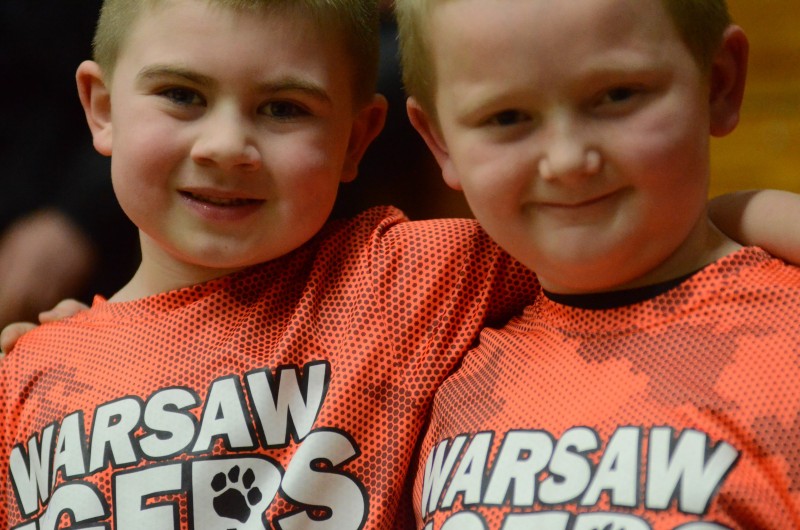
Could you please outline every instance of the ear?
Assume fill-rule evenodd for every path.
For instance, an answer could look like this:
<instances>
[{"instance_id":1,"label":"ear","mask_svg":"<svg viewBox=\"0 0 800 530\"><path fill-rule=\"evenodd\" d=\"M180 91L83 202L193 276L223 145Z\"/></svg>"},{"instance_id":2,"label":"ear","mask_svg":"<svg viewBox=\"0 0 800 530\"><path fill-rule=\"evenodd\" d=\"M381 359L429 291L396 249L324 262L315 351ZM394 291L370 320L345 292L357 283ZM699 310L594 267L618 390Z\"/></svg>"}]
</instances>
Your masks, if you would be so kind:
<instances>
[{"instance_id":1,"label":"ear","mask_svg":"<svg viewBox=\"0 0 800 530\"><path fill-rule=\"evenodd\" d=\"M353 123L344 165L342 171L341 182L351 182L357 175L359 165L367 148L383 129L385 123L388 107L387 99L379 94L375 94L371 102L359 110Z\"/></svg>"},{"instance_id":2,"label":"ear","mask_svg":"<svg viewBox=\"0 0 800 530\"><path fill-rule=\"evenodd\" d=\"M712 62L710 76L710 100L711 122L710 133L714 136L725 136L734 130L739 121L747 74L749 43L744 31L739 26L731 25L726 30L723 37L723 41Z\"/></svg>"},{"instance_id":3,"label":"ear","mask_svg":"<svg viewBox=\"0 0 800 530\"><path fill-rule=\"evenodd\" d=\"M412 97L407 100L407 112L409 119L413 126L422 137L439 165L442 171L443 178L448 186L455 190L462 190L460 180L453 166L449 151L439 129L438 123L423 108L416 99Z\"/></svg>"},{"instance_id":4,"label":"ear","mask_svg":"<svg viewBox=\"0 0 800 530\"><path fill-rule=\"evenodd\" d=\"M85 61L80 64L76 73L76 78L79 96L92 134L94 147L100 153L107 156L111 156L112 138L111 113L111 96L102 72L98 64L92 61Z\"/></svg>"}]
</instances>

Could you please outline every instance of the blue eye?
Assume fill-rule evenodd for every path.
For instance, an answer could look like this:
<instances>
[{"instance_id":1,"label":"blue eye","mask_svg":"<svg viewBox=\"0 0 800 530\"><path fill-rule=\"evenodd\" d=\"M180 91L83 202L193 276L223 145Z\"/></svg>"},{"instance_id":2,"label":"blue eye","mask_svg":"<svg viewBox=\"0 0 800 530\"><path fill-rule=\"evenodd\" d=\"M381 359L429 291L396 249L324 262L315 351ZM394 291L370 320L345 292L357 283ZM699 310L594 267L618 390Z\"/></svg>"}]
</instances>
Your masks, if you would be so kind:
<instances>
[{"instance_id":1,"label":"blue eye","mask_svg":"<svg viewBox=\"0 0 800 530\"><path fill-rule=\"evenodd\" d=\"M186 106L203 104L203 99L195 92L191 90L183 88L170 88L160 92L159 94L177 105Z\"/></svg>"},{"instance_id":2,"label":"blue eye","mask_svg":"<svg viewBox=\"0 0 800 530\"><path fill-rule=\"evenodd\" d=\"M279 119L289 119L307 115L309 113L306 109L295 103L287 101L277 101L273 102L269 102L262 107L262 112L271 117Z\"/></svg>"},{"instance_id":3,"label":"blue eye","mask_svg":"<svg viewBox=\"0 0 800 530\"><path fill-rule=\"evenodd\" d=\"M604 98L607 102L616 103L628 101L630 99L636 94L636 90L632 88L628 87L618 87L607 91Z\"/></svg>"},{"instance_id":4,"label":"blue eye","mask_svg":"<svg viewBox=\"0 0 800 530\"><path fill-rule=\"evenodd\" d=\"M528 120L529 119L527 115L519 111L513 110L508 110L495 114L489 121L490 124L501 126L511 126Z\"/></svg>"}]
</instances>

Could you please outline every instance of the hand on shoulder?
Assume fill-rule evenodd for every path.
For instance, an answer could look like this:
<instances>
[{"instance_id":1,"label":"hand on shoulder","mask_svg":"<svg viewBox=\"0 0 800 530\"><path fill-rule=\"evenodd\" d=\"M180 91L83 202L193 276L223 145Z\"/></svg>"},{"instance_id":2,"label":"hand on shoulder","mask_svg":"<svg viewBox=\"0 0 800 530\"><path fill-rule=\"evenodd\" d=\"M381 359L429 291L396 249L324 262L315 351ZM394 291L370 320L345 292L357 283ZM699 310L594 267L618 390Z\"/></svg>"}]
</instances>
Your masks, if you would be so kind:
<instances>
[{"instance_id":1,"label":"hand on shoulder","mask_svg":"<svg viewBox=\"0 0 800 530\"><path fill-rule=\"evenodd\" d=\"M11 352L19 339L25 334L35 329L39 325L29 322L18 322L7 325L0 333L0 356L4 356ZM84 310L88 309L88 306L74 299L61 300L54 308L39 314L39 320L40 324L57 321L74 315Z\"/></svg>"}]
</instances>

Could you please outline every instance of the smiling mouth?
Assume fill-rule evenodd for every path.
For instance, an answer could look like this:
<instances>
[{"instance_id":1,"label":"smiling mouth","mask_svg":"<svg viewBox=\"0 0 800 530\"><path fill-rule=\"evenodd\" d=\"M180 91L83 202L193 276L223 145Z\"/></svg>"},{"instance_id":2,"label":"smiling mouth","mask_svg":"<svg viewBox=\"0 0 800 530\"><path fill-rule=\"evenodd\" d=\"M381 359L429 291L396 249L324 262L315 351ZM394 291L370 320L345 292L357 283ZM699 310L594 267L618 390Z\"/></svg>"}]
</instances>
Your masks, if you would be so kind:
<instances>
[{"instance_id":1,"label":"smiling mouth","mask_svg":"<svg viewBox=\"0 0 800 530\"><path fill-rule=\"evenodd\" d=\"M248 206L262 202L264 202L258 199L238 198L229 198L216 196L209 196L190 192L182 191L181 195L191 200L207 204L214 206L229 207Z\"/></svg>"},{"instance_id":2,"label":"smiling mouth","mask_svg":"<svg viewBox=\"0 0 800 530\"><path fill-rule=\"evenodd\" d=\"M543 202L539 203L540 206L552 208L569 210L570 209L577 209L590 206L605 201L614 195L614 193L609 193L607 194L576 202Z\"/></svg>"}]
</instances>

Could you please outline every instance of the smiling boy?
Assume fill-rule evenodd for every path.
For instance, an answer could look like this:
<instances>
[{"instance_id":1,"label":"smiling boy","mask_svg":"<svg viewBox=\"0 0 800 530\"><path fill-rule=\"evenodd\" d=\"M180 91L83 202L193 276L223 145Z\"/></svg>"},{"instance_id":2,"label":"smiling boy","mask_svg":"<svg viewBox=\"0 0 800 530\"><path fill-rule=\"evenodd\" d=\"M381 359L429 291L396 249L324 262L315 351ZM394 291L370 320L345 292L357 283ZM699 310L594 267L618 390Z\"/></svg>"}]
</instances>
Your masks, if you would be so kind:
<instances>
[{"instance_id":1,"label":"smiling boy","mask_svg":"<svg viewBox=\"0 0 800 530\"><path fill-rule=\"evenodd\" d=\"M397 0L410 116L439 161L449 186L462 190L482 227L512 255L537 273L544 291L523 315L499 330L487 328L460 368L440 387L422 447L413 493L418 527L426 530L540 528L551 530L611 528L672 530L800 528L798 411L800 407L800 271L754 247L743 248L718 232L708 219L706 201L709 176L709 136L724 136L735 128L744 91L748 45L743 29L731 24L723 1L635 0Z\"/></svg>"},{"instance_id":2,"label":"smiling boy","mask_svg":"<svg viewBox=\"0 0 800 530\"><path fill-rule=\"evenodd\" d=\"M434 389L471 342L485 318L506 315L538 292L531 275L507 260L470 221L407 222L395 211L379 208L351 221L331 224L313 238L314 225L321 226L339 180L352 178L359 155L379 127L383 112L369 82L371 1L269 2L168 0L110 3L98 30L97 61L82 66L79 81L98 149L114 156L119 199L142 229L143 263L135 278L109 302L98 300L91 311L28 336L2 366L0 448L6 499L0 507L0 524L49 527L57 521L120 528L388 528L394 519L403 476ZM355 68L355 88L341 84Z\"/></svg>"},{"instance_id":3,"label":"smiling boy","mask_svg":"<svg viewBox=\"0 0 800 530\"><path fill-rule=\"evenodd\" d=\"M284 16L277 2L272 16L245 16L229 8L194 2L162 2L150 8L156 15L127 34L116 56L105 53L79 67L78 82L97 150L112 157L113 180L123 209L142 232L143 265L134 279L114 300L138 298L220 276L245 266L274 259L302 245L318 232L333 207L339 183L354 178L363 151L380 129L385 104L358 80L340 28L335 24L319 24L310 17ZM97 41L115 38L100 32Z\"/></svg>"},{"instance_id":4,"label":"smiling boy","mask_svg":"<svg viewBox=\"0 0 800 530\"><path fill-rule=\"evenodd\" d=\"M394 522L405 474L435 388L472 343L485 319L507 318L538 290L533 275L507 257L470 221L410 222L392 208L375 208L354 219L325 224L340 182L354 178L361 154L382 126L386 103L374 91L378 55L376 2L347 0L107 0L98 25L94 60L81 64L76 77L96 149L112 158L112 176L120 204L140 230L143 263L122 291L71 319L47 325L24 337L0 366L0 528L14 528L337 529L388 528Z\"/></svg>"}]
</instances>

